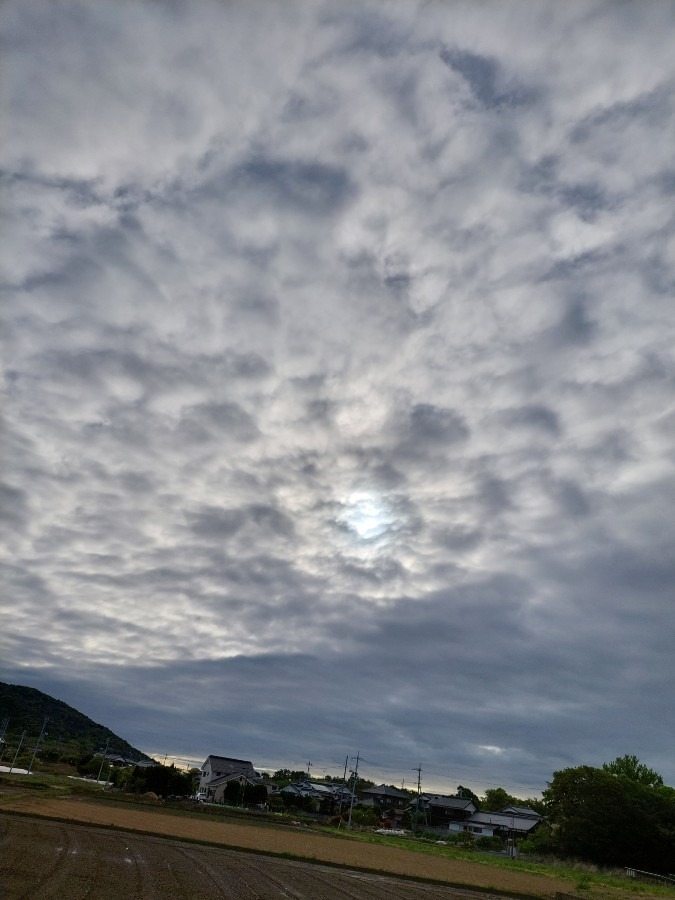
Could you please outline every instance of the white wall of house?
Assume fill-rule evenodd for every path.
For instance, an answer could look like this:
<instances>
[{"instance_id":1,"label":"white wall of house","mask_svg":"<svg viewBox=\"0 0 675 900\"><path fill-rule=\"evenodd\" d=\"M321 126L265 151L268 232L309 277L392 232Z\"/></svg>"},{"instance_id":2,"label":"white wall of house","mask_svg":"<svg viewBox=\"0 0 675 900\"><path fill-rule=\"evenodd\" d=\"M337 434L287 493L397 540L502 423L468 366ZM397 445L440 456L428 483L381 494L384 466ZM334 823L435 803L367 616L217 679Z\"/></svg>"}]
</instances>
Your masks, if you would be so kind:
<instances>
[{"instance_id":1,"label":"white wall of house","mask_svg":"<svg viewBox=\"0 0 675 900\"><path fill-rule=\"evenodd\" d=\"M209 757L202 766L199 784L199 791L204 791L207 784L215 777L212 771L211 762Z\"/></svg>"},{"instance_id":2,"label":"white wall of house","mask_svg":"<svg viewBox=\"0 0 675 900\"><path fill-rule=\"evenodd\" d=\"M492 837L494 834L494 828L487 824L474 825L470 823L456 822L450 822L448 828L450 832L467 832L479 836Z\"/></svg>"}]
</instances>

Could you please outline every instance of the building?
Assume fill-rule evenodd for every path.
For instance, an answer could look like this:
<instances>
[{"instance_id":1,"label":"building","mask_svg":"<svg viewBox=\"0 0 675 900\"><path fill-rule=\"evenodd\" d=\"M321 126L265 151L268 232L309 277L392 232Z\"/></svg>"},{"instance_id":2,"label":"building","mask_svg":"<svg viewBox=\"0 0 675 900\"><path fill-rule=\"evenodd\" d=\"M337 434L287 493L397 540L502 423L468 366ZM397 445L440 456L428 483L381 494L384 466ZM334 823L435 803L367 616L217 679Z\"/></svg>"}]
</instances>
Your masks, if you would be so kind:
<instances>
[{"instance_id":1,"label":"building","mask_svg":"<svg viewBox=\"0 0 675 900\"><path fill-rule=\"evenodd\" d=\"M542 817L533 811L525 808L508 807L499 812L475 812L469 817L463 821L450 822L448 826L449 831L462 831L484 837L498 836L504 838L525 838L534 831L542 821ZM515 809L523 810L515 813Z\"/></svg>"},{"instance_id":2,"label":"building","mask_svg":"<svg viewBox=\"0 0 675 900\"><path fill-rule=\"evenodd\" d=\"M225 776L242 776L253 783L258 783L260 778L255 771L251 762L246 760L209 755L201 767L198 791L209 794L208 788L210 783Z\"/></svg>"},{"instance_id":3,"label":"building","mask_svg":"<svg viewBox=\"0 0 675 900\"><path fill-rule=\"evenodd\" d=\"M364 789L361 793L360 805L372 805L377 808L384 811L402 809L410 803L410 794L406 792L382 784L371 788Z\"/></svg>"}]
</instances>

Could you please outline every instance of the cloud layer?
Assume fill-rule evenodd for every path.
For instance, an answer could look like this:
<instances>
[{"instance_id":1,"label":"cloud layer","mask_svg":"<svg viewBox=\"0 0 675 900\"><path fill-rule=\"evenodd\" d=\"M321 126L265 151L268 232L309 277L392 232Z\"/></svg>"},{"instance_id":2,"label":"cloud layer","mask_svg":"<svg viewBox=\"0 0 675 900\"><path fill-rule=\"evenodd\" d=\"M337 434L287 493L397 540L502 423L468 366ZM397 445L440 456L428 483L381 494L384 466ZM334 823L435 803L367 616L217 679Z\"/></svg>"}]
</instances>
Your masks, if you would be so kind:
<instances>
[{"instance_id":1,"label":"cloud layer","mask_svg":"<svg viewBox=\"0 0 675 900\"><path fill-rule=\"evenodd\" d=\"M636 753L675 783L671 756L675 561L675 318L673 5L633 4L423 3L148 4L13 2L2 13L6 52L3 162L4 435L1 497L5 532L2 678L53 692L138 744L184 757L223 753L273 765L311 758L332 766L359 748L377 772L398 780L419 763L438 786L502 784L537 792L556 768Z\"/></svg>"}]
</instances>

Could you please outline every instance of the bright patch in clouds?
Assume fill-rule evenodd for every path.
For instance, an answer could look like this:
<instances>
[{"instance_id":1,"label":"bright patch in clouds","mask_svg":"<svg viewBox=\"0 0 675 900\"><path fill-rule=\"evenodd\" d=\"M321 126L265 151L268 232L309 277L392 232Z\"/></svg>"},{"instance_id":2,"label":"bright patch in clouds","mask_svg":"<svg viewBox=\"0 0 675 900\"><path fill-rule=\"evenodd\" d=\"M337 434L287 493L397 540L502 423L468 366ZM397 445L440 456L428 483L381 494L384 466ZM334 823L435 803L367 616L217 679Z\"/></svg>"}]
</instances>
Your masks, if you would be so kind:
<instances>
[{"instance_id":1,"label":"bright patch in clouds","mask_svg":"<svg viewBox=\"0 0 675 900\"><path fill-rule=\"evenodd\" d=\"M351 532L361 541L368 542L375 542L391 534L395 528L396 519L388 502L382 497L374 493L353 493L345 503L342 521Z\"/></svg>"}]
</instances>

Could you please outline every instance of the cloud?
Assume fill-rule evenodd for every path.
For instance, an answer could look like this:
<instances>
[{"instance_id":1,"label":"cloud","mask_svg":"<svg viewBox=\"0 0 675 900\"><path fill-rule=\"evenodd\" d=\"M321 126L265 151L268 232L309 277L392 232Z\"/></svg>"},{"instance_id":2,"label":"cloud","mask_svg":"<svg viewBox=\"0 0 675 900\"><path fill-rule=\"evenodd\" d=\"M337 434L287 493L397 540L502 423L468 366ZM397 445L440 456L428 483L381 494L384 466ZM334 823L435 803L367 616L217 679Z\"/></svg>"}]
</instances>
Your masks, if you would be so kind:
<instances>
[{"instance_id":1,"label":"cloud","mask_svg":"<svg viewBox=\"0 0 675 900\"><path fill-rule=\"evenodd\" d=\"M11 125L3 150L5 314L3 472L4 569L3 676L58 695L137 744L193 757L219 752L285 765L308 754L329 766L360 747L377 780L397 781L421 761L440 787L502 783L516 793L539 791L554 769L635 752L673 781L668 710L654 711L672 681L673 320L672 161L666 133L673 119L672 8L583 4L533 14L531 4L346 4L222 5L202 0L190 8L73 3L57 14L49 3L9 3L3 17L9 39L2 113Z\"/></svg>"}]
</instances>

